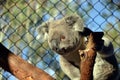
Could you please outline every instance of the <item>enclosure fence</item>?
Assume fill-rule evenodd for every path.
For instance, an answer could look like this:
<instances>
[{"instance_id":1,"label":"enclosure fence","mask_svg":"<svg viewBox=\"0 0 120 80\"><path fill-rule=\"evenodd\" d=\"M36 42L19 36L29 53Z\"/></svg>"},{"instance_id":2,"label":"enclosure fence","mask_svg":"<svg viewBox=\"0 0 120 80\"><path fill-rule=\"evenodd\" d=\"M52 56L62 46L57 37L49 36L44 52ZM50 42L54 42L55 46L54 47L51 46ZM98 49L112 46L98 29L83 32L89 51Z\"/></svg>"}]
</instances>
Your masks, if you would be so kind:
<instances>
[{"instance_id":1,"label":"enclosure fence","mask_svg":"<svg viewBox=\"0 0 120 80\"><path fill-rule=\"evenodd\" d=\"M56 20L70 14L76 13L81 16L84 22L85 26L89 28L93 31L102 31L104 32L106 37L107 37L111 40L113 44L115 49L115 53L118 61L120 62L120 6L119 2L116 4L112 1L120 1L118 0L0 0L0 42L10 50L20 56L25 60L43 70L58 80L69 80L69 79L63 72L60 68L59 63L59 56L50 49L47 43L47 41L42 41L36 38L39 34L40 35L35 29L41 25L41 23L52 20ZM18 80L17 78L8 72L0 68L0 80Z\"/></svg>"}]
</instances>

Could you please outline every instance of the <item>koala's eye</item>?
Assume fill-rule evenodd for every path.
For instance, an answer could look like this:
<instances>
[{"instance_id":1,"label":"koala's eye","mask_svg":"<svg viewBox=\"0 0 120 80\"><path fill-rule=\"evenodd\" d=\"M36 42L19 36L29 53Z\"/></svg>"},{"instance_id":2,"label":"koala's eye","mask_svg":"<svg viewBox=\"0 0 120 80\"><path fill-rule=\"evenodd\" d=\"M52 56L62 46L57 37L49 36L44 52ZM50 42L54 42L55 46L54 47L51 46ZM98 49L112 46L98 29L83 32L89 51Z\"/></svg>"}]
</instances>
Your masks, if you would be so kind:
<instances>
[{"instance_id":1,"label":"koala's eye","mask_svg":"<svg viewBox=\"0 0 120 80\"><path fill-rule=\"evenodd\" d=\"M64 40L65 38L64 34L63 36L62 34L60 37L60 40Z\"/></svg>"}]
</instances>

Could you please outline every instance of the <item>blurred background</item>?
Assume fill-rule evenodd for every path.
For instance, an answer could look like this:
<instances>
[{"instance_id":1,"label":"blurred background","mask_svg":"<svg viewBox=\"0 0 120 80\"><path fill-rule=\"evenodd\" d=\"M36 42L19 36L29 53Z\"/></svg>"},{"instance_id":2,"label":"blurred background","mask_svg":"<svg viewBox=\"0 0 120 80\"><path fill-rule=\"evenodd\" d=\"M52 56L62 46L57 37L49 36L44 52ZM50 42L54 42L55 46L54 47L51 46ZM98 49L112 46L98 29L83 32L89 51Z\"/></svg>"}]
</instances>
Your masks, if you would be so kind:
<instances>
[{"instance_id":1,"label":"blurred background","mask_svg":"<svg viewBox=\"0 0 120 80\"><path fill-rule=\"evenodd\" d=\"M109 38L112 42L114 46L115 50L115 54L118 61L120 64L120 1L118 0L0 0L0 42L10 50L17 55L21 56L23 59L47 72L49 74L58 80L69 80L69 78L64 74L60 68L59 63L59 55L55 54L49 47L46 41L39 40L37 39L38 33L35 29L40 26L42 22L59 19L67 15L74 13L76 13L82 17L84 21L85 26L93 30L94 31L102 31L106 34L104 35ZM1 67L0 69L0 80L19 80L14 76L9 73L10 72L4 71ZM42 35L42 34L38 34L40 35Z\"/></svg>"}]
</instances>

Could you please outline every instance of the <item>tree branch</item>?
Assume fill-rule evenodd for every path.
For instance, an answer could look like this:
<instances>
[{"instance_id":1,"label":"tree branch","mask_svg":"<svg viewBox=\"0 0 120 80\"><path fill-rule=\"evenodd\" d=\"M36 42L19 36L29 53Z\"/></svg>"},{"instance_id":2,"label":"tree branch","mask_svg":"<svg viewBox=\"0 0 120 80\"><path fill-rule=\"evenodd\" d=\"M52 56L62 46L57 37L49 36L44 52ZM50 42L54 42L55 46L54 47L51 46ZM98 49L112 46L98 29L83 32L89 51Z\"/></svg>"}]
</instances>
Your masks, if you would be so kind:
<instances>
[{"instance_id":1,"label":"tree branch","mask_svg":"<svg viewBox=\"0 0 120 80\"><path fill-rule=\"evenodd\" d=\"M96 46L101 43L101 46L103 44L103 40L101 39L103 35L103 33L99 32L98 33L94 32L96 33L91 33L88 40L88 44L86 45L86 49L84 50L79 50L81 62L80 63L80 71L81 75L80 76L80 80L93 80L93 69L95 61L96 55L96 50L98 50L102 47L99 45L100 46Z\"/></svg>"},{"instance_id":2,"label":"tree branch","mask_svg":"<svg viewBox=\"0 0 120 80\"><path fill-rule=\"evenodd\" d=\"M42 70L30 64L29 63L18 56L13 54L13 53L6 48L0 43L0 66L5 70L9 72L18 78L18 79L23 80L54 80L51 76Z\"/></svg>"}]
</instances>

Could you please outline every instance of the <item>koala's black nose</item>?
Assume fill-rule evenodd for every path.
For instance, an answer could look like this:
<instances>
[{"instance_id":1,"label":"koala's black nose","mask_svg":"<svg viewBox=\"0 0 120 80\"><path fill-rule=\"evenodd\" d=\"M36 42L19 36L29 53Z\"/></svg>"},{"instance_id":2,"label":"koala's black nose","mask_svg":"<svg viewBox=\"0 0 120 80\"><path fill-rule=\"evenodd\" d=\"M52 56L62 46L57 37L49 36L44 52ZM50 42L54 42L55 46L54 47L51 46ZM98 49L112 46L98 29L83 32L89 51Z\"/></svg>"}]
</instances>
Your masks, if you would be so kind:
<instances>
[{"instance_id":1,"label":"koala's black nose","mask_svg":"<svg viewBox=\"0 0 120 80\"><path fill-rule=\"evenodd\" d=\"M61 50L64 52L67 50L63 47Z\"/></svg>"}]
</instances>

